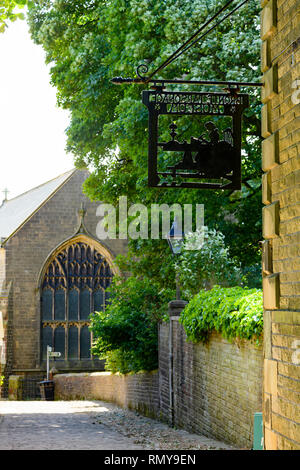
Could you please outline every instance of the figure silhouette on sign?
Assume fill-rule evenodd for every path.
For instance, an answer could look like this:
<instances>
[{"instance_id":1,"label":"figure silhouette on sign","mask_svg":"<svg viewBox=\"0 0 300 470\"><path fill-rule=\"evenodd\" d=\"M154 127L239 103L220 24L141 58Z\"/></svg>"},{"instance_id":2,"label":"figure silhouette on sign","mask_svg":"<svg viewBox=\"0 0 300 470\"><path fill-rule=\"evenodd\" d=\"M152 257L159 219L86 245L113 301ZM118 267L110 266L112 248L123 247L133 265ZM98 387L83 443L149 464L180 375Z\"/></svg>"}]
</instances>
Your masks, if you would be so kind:
<instances>
[{"instance_id":1,"label":"figure silhouette on sign","mask_svg":"<svg viewBox=\"0 0 300 470\"><path fill-rule=\"evenodd\" d=\"M229 127L223 131L223 140L220 140L220 134L218 129L213 122L209 121L205 125L207 132L199 136L199 138L192 137L189 144L185 139L182 143L174 139L177 135L176 130L177 126L173 122L170 126L172 140L158 144L163 150L167 151L184 152L182 160L173 166L169 167L175 177L177 170L192 170L196 171L197 177L200 173L203 177L217 178L226 177L232 170L230 163L231 159L229 157L233 150L233 135L232 131Z\"/></svg>"}]
</instances>

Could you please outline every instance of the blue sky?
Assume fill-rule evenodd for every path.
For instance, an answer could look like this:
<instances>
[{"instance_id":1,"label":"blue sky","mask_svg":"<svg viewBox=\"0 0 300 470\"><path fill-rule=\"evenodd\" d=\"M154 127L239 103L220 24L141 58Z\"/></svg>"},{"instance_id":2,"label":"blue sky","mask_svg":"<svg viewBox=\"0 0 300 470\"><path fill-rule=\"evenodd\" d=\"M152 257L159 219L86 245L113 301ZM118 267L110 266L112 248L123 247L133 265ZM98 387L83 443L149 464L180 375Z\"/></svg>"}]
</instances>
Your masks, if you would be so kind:
<instances>
[{"instance_id":1,"label":"blue sky","mask_svg":"<svg viewBox=\"0 0 300 470\"><path fill-rule=\"evenodd\" d=\"M67 171L73 167L73 157L65 152L66 139L64 131L68 125L69 121L68 112L60 109L56 106L56 91L50 84L49 67L45 65L43 48L34 44L30 37L26 21L19 21L9 24L7 31L0 35L0 51L1 61L0 84L1 95L0 130L1 167L0 172L0 205L4 195L2 191L7 187L9 191L8 199L14 197Z\"/></svg>"}]
</instances>

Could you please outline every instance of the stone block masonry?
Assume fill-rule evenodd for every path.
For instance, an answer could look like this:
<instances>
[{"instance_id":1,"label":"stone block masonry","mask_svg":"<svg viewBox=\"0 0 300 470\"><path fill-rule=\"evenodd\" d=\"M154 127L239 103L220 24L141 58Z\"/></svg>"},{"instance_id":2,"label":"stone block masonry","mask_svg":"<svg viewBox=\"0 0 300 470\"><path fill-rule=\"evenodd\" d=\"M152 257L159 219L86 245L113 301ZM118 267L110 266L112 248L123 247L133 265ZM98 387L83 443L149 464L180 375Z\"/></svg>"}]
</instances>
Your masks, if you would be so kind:
<instances>
[{"instance_id":1,"label":"stone block masonry","mask_svg":"<svg viewBox=\"0 0 300 470\"><path fill-rule=\"evenodd\" d=\"M300 211L300 5L299 0L270 0L262 2L261 30L262 48L261 69L263 73L264 87L262 91L262 151L263 187L263 235L268 244L268 250L265 254L263 264L264 318L264 404L263 408L265 449L269 450L300 449Z\"/></svg>"}]
</instances>

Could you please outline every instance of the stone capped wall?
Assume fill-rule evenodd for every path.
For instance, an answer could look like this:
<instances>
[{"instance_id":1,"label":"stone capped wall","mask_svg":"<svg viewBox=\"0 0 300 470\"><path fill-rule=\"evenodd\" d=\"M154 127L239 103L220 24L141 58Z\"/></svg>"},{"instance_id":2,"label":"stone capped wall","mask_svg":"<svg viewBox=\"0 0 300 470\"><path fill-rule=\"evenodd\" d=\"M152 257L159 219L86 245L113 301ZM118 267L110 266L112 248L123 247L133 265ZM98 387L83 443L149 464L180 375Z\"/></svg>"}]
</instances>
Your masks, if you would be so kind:
<instances>
[{"instance_id":1,"label":"stone capped wall","mask_svg":"<svg viewBox=\"0 0 300 470\"><path fill-rule=\"evenodd\" d=\"M160 408L163 419L190 432L200 433L242 448L253 448L253 429L254 413L262 411L262 372L263 362L262 345L258 346L248 341L230 343L217 333L213 332L207 344L198 343L196 344L186 341L186 335L182 326L177 319L172 319L171 330L172 342L170 342L170 325L163 323L160 328L160 360L159 364L160 378ZM173 364L173 374L169 374L171 357Z\"/></svg>"},{"instance_id":2,"label":"stone capped wall","mask_svg":"<svg viewBox=\"0 0 300 470\"><path fill-rule=\"evenodd\" d=\"M159 417L158 402L158 372L154 371L150 373L143 373L123 375L113 374L107 372L72 374L60 374L54 376L55 388L55 399L66 400L91 399L107 401L115 403L120 406L141 412L143 414L150 417Z\"/></svg>"}]
</instances>

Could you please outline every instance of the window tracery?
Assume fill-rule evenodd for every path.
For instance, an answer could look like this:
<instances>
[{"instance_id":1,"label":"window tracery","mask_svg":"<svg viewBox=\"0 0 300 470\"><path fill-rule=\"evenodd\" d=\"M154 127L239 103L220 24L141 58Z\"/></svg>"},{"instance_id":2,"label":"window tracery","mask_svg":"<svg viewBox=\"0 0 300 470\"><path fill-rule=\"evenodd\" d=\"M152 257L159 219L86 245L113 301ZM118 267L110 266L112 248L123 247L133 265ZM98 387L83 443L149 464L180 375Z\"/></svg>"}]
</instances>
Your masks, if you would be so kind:
<instances>
[{"instance_id":1,"label":"window tracery","mask_svg":"<svg viewBox=\"0 0 300 470\"><path fill-rule=\"evenodd\" d=\"M94 311L104 310L109 298L106 289L110 286L113 275L110 265L103 255L94 247L82 242L75 242L60 251L50 263L44 275L41 287L42 346L42 359L46 358L47 345L52 346L55 351L61 352L61 360L92 360L91 349L92 338L89 329L89 314Z\"/></svg>"}]
</instances>

